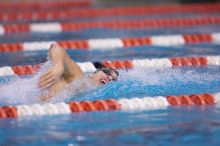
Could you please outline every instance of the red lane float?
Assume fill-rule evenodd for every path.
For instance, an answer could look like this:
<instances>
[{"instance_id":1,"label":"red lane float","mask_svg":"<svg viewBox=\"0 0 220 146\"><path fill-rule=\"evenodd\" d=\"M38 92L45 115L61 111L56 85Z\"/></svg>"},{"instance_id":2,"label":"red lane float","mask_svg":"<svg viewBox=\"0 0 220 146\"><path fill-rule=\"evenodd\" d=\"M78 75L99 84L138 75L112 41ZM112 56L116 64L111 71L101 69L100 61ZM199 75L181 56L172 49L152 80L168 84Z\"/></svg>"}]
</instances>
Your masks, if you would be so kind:
<instances>
[{"instance_id":1,"label":"red lane float","mask_svg":"<svg viewBox=\"0 0 220 146\"><path fill-rule=\"evenodd\" d=\"M2 106L4 107L0 107L0 118L14 118L18 117L17 108L12 106Z\"/></svg>"},{"instance_id":2,"label":"red lane float","mask_svg":"<svg viewBox=\"0 0 220 146\"><path fill-rule=\"evenodd\" d=\"M132 98L129 99L123 98L117 100L111 99L106 100L86 101L76 102L78 101L73 101L69 103L65 103L61 102L52 104L53 103L40 104L24 105L10 106L6 106L0 107L0 118L14 118L27 116L50 115L66 114L84 112L106 111L121 110L127 111L136 110L150 110L167 108L169 106L183 106L206 105L220 104L220 93L209 94L204 94L183 95L175 96L169 96L165 97L159 96L154 97Z\"/></svg>"},{"instance_id":3,"label":"red lane float","mask_svg":"<svg viewBox=\"0 0 220 146\"><path fill-rule=\"evenodd\" d=\"M215 97L211 94L192 94L194 95L186 96L188 95L174 96L167 96L167 101L168 101L170 105L194 105L192 104L201 105L214 104L215 102Z\"/></svg>"},{"instance_id":4,"label":"red lane float","mask_svg":"<svg viewBox=\"0 0 220 146\"><path fill-rule=\"evenodd\" d=\"M0 5L0 11L8 11L10 13L9 9L10 10L13 10L13 12L16 11L16 12L21 11L31 10L38 11L40 10L63 9L75 7L87 7L91 6L91 0L70 0L66 1L67 0L63 1L59 1L41 2L36 2L31 1L29 2L25 1L19 2L1 2Z\"/></svg>"},{"instance_id":5,"label":"red lane float","mask_svg":"<svg viewBox=\"0 0 220 146\"><path fill-rule=\"evenodd\" d=\"M35 65L31 65L33 66L28 65L24 66L13 66L12 69L15 74L20 75L27 75L34 74L39 70L40 66L39 64Z\"/></svg>"},{"instance_id":6,"label":"red lane float","mask_svg":"<svg viewBox=\"0 0 220 146\"><path fill-rule=\"evenodd\" d=\"M190 66L194 67L211 65L212 66L219 66L220 64L220 56L204 56L202 57L198 56L196 57L184 57L166 58L162 58L158 59L154 58L150 59L144 59L124 60L109 61L97 62L93 63L94 62L86 62L82 63L77 62L77 63L83 72L93 72L100 68L100 66L96 66L96 63L97 63L103 67L107 67L115 69L130 69L136 67L150 68L157 67L163 67ZM28 75L35 74L39 69L41 65L39 64L35 64L37 65L14 66L10 67L10 66L1 67L0 70L0 76L15 75Z\"/></svg>"},{"instance_id":7,"label":"red lane float","mask_svg":"<svg viewBox=\"0 0 220 146\"><path fill-rule=\"evenodd\" d=\"M176 57L174 58L170 58L170 62L171 61L173 66L204 66L208 64L208 59L205 57Z\"/></svg>"},{"instance_id":8,"label":"red lane float","mask_svg":"<svg viewBox=\"0 0 220 146\"><path fill-rule=\"evenodd\" d=\"M50 21L65 19L80 18L87 18L105 16L113 16L134 15L150 15L154 14L175 13L179 13L177 12L186 13L210 13L214 12L215 13L220 11L220 3L206 3L202 4L188 4L182 5L152 6L142 6L124 7L102 8L95 9L77 10L56 11L38 12L8 13L0 13L0 21L8 22L17 21L41 21L45 20Z\"/></svg>"},{"instance_id":9,"label":"red lane float","mask_svg":"<svg viewBox=\"0 0 220 146\"><path fill-rule=\"evenodd\" d=\"M133 29L148 28L175 27L194 26L203 25L220 24L220 17L215 16L217 17L205 17L183 18L161 19L131 20L123 20L111 21L89 22L84 22L62 23L44 23L22 24L18 24L4 25L0 26L1 30L1 31L0 35L18 33L28 33L26 32L33 33L57 33L75 31L86 29L97 28L121 29ZM186 41L190 41L192 38L185 37ZM127 46L129 46L130 42L129 40Z\"/></svg>"},{"instance_id":10,"label":"red lane float","mask_svg":"<svg viewBox=\"0 0 220 146\"><path fill-rule=\"evenodd\" d=\"M191 99L189 96L184 96L184 95L180 97L181 104L184 105L194 105L195 104Z\"/></svg>"},{"instance_id":11,"label":"red lane float","mask_svg":"<svg viewBox=\"0 0 220 146\"><path fill-rule=\"evenodd\" d=\"M56 43L60 45L62 47L66 49L73 49L94 50L102 50L120 48L125 47L123 48L131 47L148 45L163 46L178 46L186 44L205 43L214 43L218 44L220 41L220 32L215 32L217 33L205 34L192 34L176 35L154 36L149 37L131 38L114 38L96 39L80 40L56 41L33 42L15 43L4 43L0 44L0 52L10 52L27 51L31 51L48 50L48 48L52 45L50 44Z\"/></svg>"}]
</instances>

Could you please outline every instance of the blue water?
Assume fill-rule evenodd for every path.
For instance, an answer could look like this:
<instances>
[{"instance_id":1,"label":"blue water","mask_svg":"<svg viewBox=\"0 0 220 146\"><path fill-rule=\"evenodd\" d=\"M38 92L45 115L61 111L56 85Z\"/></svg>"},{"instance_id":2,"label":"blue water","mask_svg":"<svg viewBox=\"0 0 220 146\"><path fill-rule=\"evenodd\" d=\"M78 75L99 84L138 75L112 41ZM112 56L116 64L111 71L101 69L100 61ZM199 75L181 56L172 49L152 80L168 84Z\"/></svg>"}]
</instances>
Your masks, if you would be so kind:
<instances>
[{"instance_id":1,"label":"blue water","mask_svg":"<svg viewBox=\"0 0 220 146\"><path fill-rule=\"evenodd\" d=\"M42 145L61 146L146 146L165 146L169 145L184 146L208 146L220 146L220 115L220 110L217 104L209 106L173 106L166 109L147 111L129 111L131 112L120 111L81 113L66 115L27 117L15 119L0 119L0 145L5 146L17 145L22 146L26 145L37 146ZM216 66L211 66L207 67L184 67L162 68L135 68L131 70L119 70L120 75L118 81L110 83L107 85L72 96L62 101L66 102L74 100L81 101L83 100L112 99L152 96L183 95L198 93L211 93L220 92L220 67ZM114 50L106 51L94 51L72 50L67 51L71 58L78 62L92 61L91 62L107 60L126 59L158 58L184 56L193 56L220 55L219 45L210 43L204 44L186 45L177 47L149 46L145 46L126 48L118 48ZM104 38L119 37L134 37L155 35L195 33L204 33L219 32L220 28L219 25L209 25L207 26L186 27L182 28L177 27L169 28L125 30L91 29L75 32L69 32L57 34L15 34L0 37L0 43L7 42L7 43L33 41L65 40L74 39ZM0 53L0 67L4 66L23 65L41 63L46 62L47 51L36 51L32 52ZM83 19L78 21L92 21L125 19L160 18L183 17L205 16L209 15L212 16L220 14L180 14L171 14L124 17L96 18ZM18 78L16 77L9 76L5 77L0 77L0 85L5 84ZM21 86L12 87L18 90L25 87ZM25 76L22 78L31 78L31 76ZM0 104L4 104L0 100Z\"/></svg>"}]
</instances>

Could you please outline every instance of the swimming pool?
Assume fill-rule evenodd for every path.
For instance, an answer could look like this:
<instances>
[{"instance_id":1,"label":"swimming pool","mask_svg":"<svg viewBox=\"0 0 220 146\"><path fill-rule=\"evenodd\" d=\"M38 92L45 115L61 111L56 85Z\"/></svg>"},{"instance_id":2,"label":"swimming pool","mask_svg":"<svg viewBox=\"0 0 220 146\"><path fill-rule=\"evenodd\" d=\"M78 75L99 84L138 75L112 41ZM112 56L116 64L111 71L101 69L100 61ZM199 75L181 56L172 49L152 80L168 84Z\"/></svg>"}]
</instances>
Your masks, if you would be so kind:
<instances>
[{"instance_id":1,"label":"swimming pool","mask_svg":"<svg viewBox=\"0 0 220 146\"><path fill-rule=\"evenodd\" d=\"M23 116L16 118L4 118L0 119L0 145L65 145L69 146L94 145L129 145L133 146L144 145L156 146L161 145L205 145L219 145L219 138L220 133L219 124L219 109L218 104L206 105L180 105L162 106L154 105L154 100L159 96L165 97L171 95L176 96L208 93L212 94L220 92L219 59L219 35L212 36L220 31L218 24L208 24L210 23L192 26L178 27L171 26L165 27L148 28L136 29L138 28L122 29L96 28L79 30L68 32L32 33L15 31L6 35L3 33L0 40L0 81L1 85L9 82L13 82L19 79L15 74L22 78L31 78L30 69L33 65L45 63L47 55L46 47L50 43L38 44L43 41L53 41L84 40L104 38L131 38L174 35L196 34L190 39L194 43L177 43L180 39L167 38L158 39L168 45L160 44L155 47L156 43L151 45L138 43L135 45L135 41L129 41L134 45L128 46L98 47L94 45L88 49L74 49L69 46L67 51L71 58L80 63L90 63L90 68L84 67L85 71L94 69L91 66L100 63L107 65L106 61L130 60L133 65L132 69L120 69L119 81L78 94L65 99L61 99L62 102L68 103L72 101L80 102L85 101L106 100L111 99L118 101L124 98L129 99L137 99L131 101L125 101L127 106L121 106L126 110L98 111L66 114L65 110L60 114L48 113L43 116ZM135 15L131 16L122 15L118 16L113 16L112 11L110 18L99 17L91 18L81 18L79 22L87 21L91 22L122 19L130 20L135 19L159 19L207 17L213 16L218 17L219 12L215 11L211 13L207 9L196 8L197 13L193 12L188 8L182 8L178 14L174 13L170 10L161 16L160 13L148 14L144 13L140 16ZM27 85L16 83L7 87L8 94L15 97L12 103L13 107L20 105L19 98L22 94L21 90ZM21 51L9 45L2 45L3 43L14 44L20 43L24 44L24 42L33 42L42 49L30 49L30 45L23 45L28 48ZM145 100L151 103L148 108L140 109L141 103L138 103L137 98L144 102L142 99L147 98L152 100ZM168 62L170 58L182 58L179 62L181 66L171 66L176 63ZM29 64L29 70L19 69L15 70L15 66L21 67ZM54 19L58 22L65 22L77 21L72 19L64 20ZM118 63L110 63L119 68L128 68ZM207 42L207 35L197 37L197 34L210 34ZM5 20L1 23L8 26L11 22ZM206 63L203 63L205 55L210 57ZM6 104L0 99L1 106ZM109 45L109 42L105 42L104 46ZM52 20L41 20L41 22L48 21ZM213 61L212 56L217 56ZM26 20L26 24L32 20ZM218 8L218 3L214 5ZM200 56L200 60L195 58ZM189 10L188 13L183 9ZM101 40L98 45L103 43ZM145 59L154 59L153 61Z\"/></svg>"}]
</instances>

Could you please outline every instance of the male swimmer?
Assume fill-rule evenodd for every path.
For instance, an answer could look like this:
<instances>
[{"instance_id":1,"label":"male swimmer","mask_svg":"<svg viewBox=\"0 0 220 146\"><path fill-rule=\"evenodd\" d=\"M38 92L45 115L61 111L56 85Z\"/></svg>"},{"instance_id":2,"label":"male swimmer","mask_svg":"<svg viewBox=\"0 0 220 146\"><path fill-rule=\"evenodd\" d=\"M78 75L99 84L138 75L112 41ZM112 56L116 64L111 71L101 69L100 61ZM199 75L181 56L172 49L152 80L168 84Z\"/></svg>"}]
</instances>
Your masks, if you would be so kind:
<instances>
[{"instance_id":1,"label":"male swimmer","mask_svg":"<svg viewBox=\"0 0 220 146\"><path fill-rule=\"evenodd\" d=\"M67 86L72 82L85 77L85 76L80 68L69 56L63 48L56 44L52 44L49 50L48 54L49 58L53 65L52 67L51 67L44 73L40 76L38 84L39 88L48 90L48 94L44 95L43 95L39 98L43 101L46 101L54 96ZM109 68L103 68L96 71L88 76L88 81L96 85L97 86L103 85L110 82L111 81L116 81L119 74L116 70ZM75 92L77 91L73 91L71 92Z\"/></svg>"}]
</instances>

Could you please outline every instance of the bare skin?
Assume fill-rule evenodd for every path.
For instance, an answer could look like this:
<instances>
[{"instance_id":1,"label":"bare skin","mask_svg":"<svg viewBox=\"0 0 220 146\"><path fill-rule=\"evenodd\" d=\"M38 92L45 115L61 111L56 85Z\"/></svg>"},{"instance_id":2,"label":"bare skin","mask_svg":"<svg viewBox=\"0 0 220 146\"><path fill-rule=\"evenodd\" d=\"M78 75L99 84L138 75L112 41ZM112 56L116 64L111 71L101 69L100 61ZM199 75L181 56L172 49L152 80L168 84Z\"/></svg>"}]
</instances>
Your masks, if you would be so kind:
<instances>
[{"instance_id":1,"label":"bare skin","mask_svg":"<svg viewBox=\"0 0 220 146\"><path fill-rule=\"evenodd\" d=\"M54 96L64 88L64 86L68 84L77 79L81 79L84 75L82 71L78 65L72 60L63 48L56 44L52 44L49 50L49 56L53 64L53 66L46 71L40 78L38 84L38 86L42 89L48 89L49 93L48 95L43 95L39 98L43 101L45 101ZM103 71L98 71L98 72L91 74L89 78L92 81L97 85L102 85L107 83L111 81L116 78L117 78L117 75L114 71L110 76L106 75Z\"/></svg>"}]
</instances>

